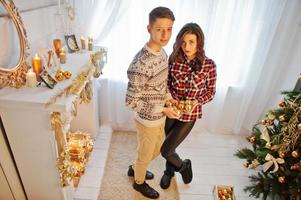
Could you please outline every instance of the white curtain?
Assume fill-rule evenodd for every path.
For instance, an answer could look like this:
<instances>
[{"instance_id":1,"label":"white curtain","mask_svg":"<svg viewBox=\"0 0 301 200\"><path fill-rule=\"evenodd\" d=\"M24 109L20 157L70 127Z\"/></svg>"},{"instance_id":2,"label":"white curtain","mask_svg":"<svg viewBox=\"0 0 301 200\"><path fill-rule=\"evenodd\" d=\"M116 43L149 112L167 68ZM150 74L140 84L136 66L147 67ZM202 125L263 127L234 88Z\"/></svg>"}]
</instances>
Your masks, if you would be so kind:
<instances>
[{"instance_id":1,"label":"white curtain","mask_svg":"<svg viewBox=\"0 0 301 200\"><path fill-rule=\"evenodd\" d=\"M154 7L161 6L169 7L174 13L176 20L174 24L173 34L169 43L165 48L170 55L177 33L186 22L197 22L204 30L206 54L216 62L218 71L217 92L213 101L204 107L204 114L202 119L197 122L193 130L198 131L202 129L217 132L242 134L251 129L252 125L263 116L271 101L270 97L275 95L276 90L279 94L281 77L285 76L288 68L296 68L301 66L288 66L288 62L293 55L294 48L299 48L293 44L298 39L300 18L301 2L297 0L185 0L151 0L137 1L105 0L84 1L76 0L76 10L81 22L81 26L88 34L92 34L98 44L109 47L108 62L104 70L104 75L100 79L99 99L101 123L110 125L114 129L133 130L132 113L125 108L124 102L127 83L126 70L133 57L149 38L146 28L148 21L148 14Z\"/></svg>"}]
</instances>

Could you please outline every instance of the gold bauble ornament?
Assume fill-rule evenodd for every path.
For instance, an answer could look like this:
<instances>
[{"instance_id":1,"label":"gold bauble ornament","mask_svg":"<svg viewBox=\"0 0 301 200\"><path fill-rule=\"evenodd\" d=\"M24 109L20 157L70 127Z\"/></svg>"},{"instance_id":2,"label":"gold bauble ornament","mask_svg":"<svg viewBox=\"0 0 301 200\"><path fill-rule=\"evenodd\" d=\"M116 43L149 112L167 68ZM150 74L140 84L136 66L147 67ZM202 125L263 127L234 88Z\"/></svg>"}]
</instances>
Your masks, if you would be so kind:
<instances>
[{"instance_id":1,"label":"gold bauble ornament","mask_svg":"<svg viewBox=\"0 0 301 200\"><path fill-rule=\"evenodd\" d=\"M283 184L284 182L285 184L285 176L282 176L278 178L278 181Z\"/></svg>"},{"instance_id":2,"label":"gold bauble ornament","mask_svg":"<svg viewBox=\"0 0 301 200\"><path fill-rule=\"evenodd\" d=\"M291 154L294 158L298 158L299 156L299 155L298 151L293 151Z\"/></svg>"},{"instance_id":3,"label":"gold bauble ornament","mask_svg":"<svg viewBox=\"0 0 301 200\"><path fill-rule=\"evenodd\" d=\"M256 142L256 138L257 137L253 136L249 139L252 144L254 144Z\"/></svg>"},{"instance_id":4,"label":"gold bauble ornament","mask_svg":"<svg viewBox=\"0 0 301 200\"><path fill-rule=\"evenodd\" d=\"M283 115L279 116L279 120L280 122L284 122L285 121L285 117L286 116Z\"/></svg>"},{"instance_id":5,"label":"gold bauble ornament","mask_svg":"<svg viewBox=\"0 0 301 200\"><path fill-rule=\"evenodd\" d=\"M73 74L69 71L64 71L63 74L66 79L69 79L72 75Z\"/></svg>"},{"instance_id":6,"label":"gold bauble ornament","mask_svg":"<svg viewBox=\"0 0 301 200\"><path fill-rule=\"evenodd\" d=\"M58 72L55 74L55 77L58 81L62 81L64 78L64 76L62 72Z\"/></svg>"},{"instance_id":7,"label":"gold bauble ornament","mask_svg":"<svg viewBox=\"0 0 301 200\"><path fill-rule=\"evenodd\" d=\"M278 151L279 157L283 159L285 157L285 153L281 151L279 153Z\"/></svg>"},{"instance_id":8,"label":"gold bauble ornament","mask_svg":"<svg viewBox=\"0 0 301 200\"><path fill-rule=\"evenodd\" d=\"M192 105L190 104L186 104L185 107L185 111L187 112L191 112L192 108Z\"/></svg>"},{"instance_id":9,"label":"gold bauble ornament","mask_svg":"<svg viewBox=\"0 0 301 200\"><path fill-rule=\"evenodd\" d=\"M171 107L172 106L172 102L168 100L167 100L165 104L167 107Z\"/></svg>"},{"instance_id":10,"label":"gold bauble ornament","mask_svg":"<svg viewBox=\"0 0 301 200\"><path fill-rule=\"evenodd\" d=\"M175 106L173 106L173 110L179 115L181 115L181 111Z\"/></svg>"},{"instance_id":11,"label":"gold bauble ornament","mask_svg":"<svg viewBox=\"0 0 301 200\"><path fill-rule=\"evenodd\" d=\"M301 123L299 123L298 126L297 126L299 131L301 131Z\"/></svg>"},{"instance_id":12,"label":"gold bauble ornament","mask_svg":"<svg viewBox=\"0 0 301 200\"><path fill-rule=\"evenodd\" d=\"M185 104L185 101L184 100L180 100L179 103L180 104Z\"/></svg>"},{"instance_id":13,"label":"gold bauble ornament","mask_svg":"<svg viewBox=\"0 0 301 200\"><path fill-rule=\"evenodd\" d=\"M185 103L179 103L177 107L179 110L184 110L185 105L183 104Z\"/></svg>"},{"instance_id":14,"label":"gold bauble ornament","mask_svg":"<svg viewBox=\"0 0 301 200\"><path fill-rule=\"evenodd\" d=\"M185 103L185 105L192 105L192 101L190 100L186 100Z\"/></svg>"}]
</instances>

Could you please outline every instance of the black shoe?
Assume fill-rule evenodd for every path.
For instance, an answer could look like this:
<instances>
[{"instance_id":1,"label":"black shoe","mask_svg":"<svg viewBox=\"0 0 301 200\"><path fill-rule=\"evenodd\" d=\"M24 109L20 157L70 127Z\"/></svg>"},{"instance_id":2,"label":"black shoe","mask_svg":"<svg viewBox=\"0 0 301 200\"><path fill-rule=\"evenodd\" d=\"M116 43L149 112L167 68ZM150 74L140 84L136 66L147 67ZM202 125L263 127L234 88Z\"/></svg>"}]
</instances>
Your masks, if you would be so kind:
<instances>
[{"instance_id":1,"label":"black shoe","mask_svg":"<svg viewBox=\"0 0 301 200\"><path fill-rule=\"evenodd\" d=\"M182 166L179 171L179 172L182 176L183 182L186 184L190 183L192 180L193 176L192 172L191 161L189 159L185 159L183 162Z\"/></svg>"},{"instance_id":2,"label":"black shoe","mask_svg":"<svg viewBox=\"0 0 301 200\"><path fill-rule=\"evenodd\" d=\"M150 171L146 171L145 179L148 180L149 180L154 178L154 174L151 172ZM132 165L130 165L128 171L128 176L133 177L134 177L134 171Z\"/></svg>"},{"instance_id":3,"label":"black shoe","mask_svg":"<svg viewBox=\"0 0 301 200\"><path fill-rule=\"evenodd\" d=\"M159 198L159 193L151 187L145 182L142 184L138 184L135 182L133 183L133 187L136 191L140 192L143 196L153 199L155 199Z\"/></svg>"},{"instance_id":4,"label":"black shoe","mask_svg":"<svg viewBox=\"0 0 301 200\"><path fill-rule=\"evenodd\" d=\"M170 175L166 173L165 172L161 179L160 184L160 185L162 189L166 189L170 186L171 180L173 176L174 175Z\"/></svg>"}]
</instances>

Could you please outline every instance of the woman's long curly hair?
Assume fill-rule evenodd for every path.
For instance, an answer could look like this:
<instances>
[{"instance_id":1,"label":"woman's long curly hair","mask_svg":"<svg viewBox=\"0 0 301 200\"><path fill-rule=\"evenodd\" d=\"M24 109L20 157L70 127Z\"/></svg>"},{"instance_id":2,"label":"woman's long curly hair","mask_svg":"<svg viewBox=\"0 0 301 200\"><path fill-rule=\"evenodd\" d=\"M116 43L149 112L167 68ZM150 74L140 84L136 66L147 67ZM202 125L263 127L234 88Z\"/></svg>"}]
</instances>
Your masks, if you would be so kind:
<instances>
[{"instance_id":1,"label":"woman's long curly hair","mask_svg":"<svg viewBox=\"0 0 301 200\"><path fill-rule=\"evenodd\" d=\"M199 63L202 63L204 59L205 55L204 46L204 34L202 30L198 24L194 23L189 23L185 24L178 34L176 38L176 41L173 46L173 51L170 56L169 59L169 63L176 62L183 62L185 59L184 55L185 55L181 47L182 43L183 43L183 39L186 34L189 33L196 35L197 39L197 47L196 58Z\"/></svg>"}]
</instances>

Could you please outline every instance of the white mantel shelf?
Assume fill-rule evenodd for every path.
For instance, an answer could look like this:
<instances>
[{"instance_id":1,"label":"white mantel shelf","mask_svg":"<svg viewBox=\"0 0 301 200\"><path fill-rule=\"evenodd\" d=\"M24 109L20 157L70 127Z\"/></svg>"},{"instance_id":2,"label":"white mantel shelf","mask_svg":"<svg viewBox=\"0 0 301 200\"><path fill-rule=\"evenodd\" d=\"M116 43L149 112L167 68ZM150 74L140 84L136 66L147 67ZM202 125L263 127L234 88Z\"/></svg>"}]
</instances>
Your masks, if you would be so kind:
<instances>
[{"instance_id":1,"label":"white mantel shelf","mask_svg":"<svg viewBox=\"0 0 301 200\"><path fill-rule=\"evenodd\" d=\"M82 67L89 62L90 58L90 51L86 52L79 54L81 53L68 54L67 61L69 61L65 64L59 64L63 70L67 70L71 72L72 76L70 79L61 81L57 83L54 89L49 89L43 82L40 86L32 88L24 87L19 89L9 88L5 88L0 90L0 106L7 107L15 106L20 107L26 107L36 109L46 109L52 111L62 112L67 111L71 99L70 96L66 98L64 96L61 98L54 104L46 108L45 106L48 101L54 96L71 84L72 80L76 77Z\"/></svg>"},{"instance_id":2,"label":"white mantel shelf","mask_svg":"<svg viewBox=\"0 0 301 200\"><path fill-rule=\"evenodd\" d=\"M82 53L67 54L67 63L61 66L62 70L69 70L72 74L71 79L58 82L53 89L49 89L43 82L39 87L31 88L24 87L19 89L5 88L0 90L0 113L12 152L27 196L29 200L72 200L74 191L72 184L68 187L62 188L60 184L60 178L56 164L57 154L57 150L54 132L51 127L50 116L52 112L59 112L63 114L70 114L76 95L61 96L57 101L46 108L46 104L50 99L58 94L71 84L85 65L92 65L90 58L91 51L87 51ZM95 138L99 127L97 101L97 92L94 86L94 78L92 82L93 96L92 101L88 104L79 104L77 107L77 115L67 127L71 127L71 131L79 130L91 133L92 138Z\"/></svg>"}]
</instances>

